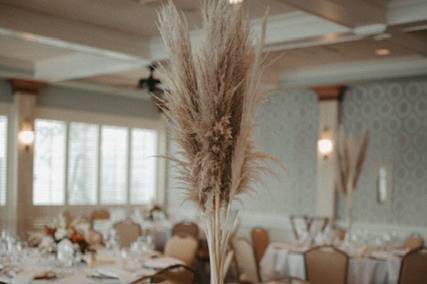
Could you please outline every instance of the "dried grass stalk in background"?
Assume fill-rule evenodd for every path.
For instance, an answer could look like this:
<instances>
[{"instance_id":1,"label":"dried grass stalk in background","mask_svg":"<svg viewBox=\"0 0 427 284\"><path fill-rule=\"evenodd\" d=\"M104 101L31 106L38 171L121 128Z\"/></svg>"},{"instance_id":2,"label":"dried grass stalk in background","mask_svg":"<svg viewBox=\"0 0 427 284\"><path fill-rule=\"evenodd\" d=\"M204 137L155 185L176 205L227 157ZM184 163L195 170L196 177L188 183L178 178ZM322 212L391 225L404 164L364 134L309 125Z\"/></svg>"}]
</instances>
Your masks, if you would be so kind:
<instances>
[{"instance_id":1,"label":"dried grass stalk in background","mask_svg":"<svg viewBox=\"0 0 427 284\"><path fill-rule=\"evenodd\" d=\"M346 195L347 201L347 221L348 231L350 232L352 224L352 199L353 193L357 186L358 180L361 174L366 157L368 148L369 137L369 133L366 131L362 137L357 141L345 134L343 127L340 127L337 142L337 185L340 191L341 191Z\"/></svg>"},{"instance_id":2,"label":"dried grass stalk in background","mask_svg":"<svg viewBox=\"0 0 427 284\"><path fill-rule=\"evenodd\" d=\"M254 46L250 38L249 16L241 5L230 5L228 0L205 0L202 7L203 25L203 39L196 50L190 42L189 27L187 21L171 2L159 13L159 29L168 53L168 65L161 68L161 75L168 91L162 104L164 112L171 122L175 140L183 151L171 159L177 163L179 171L179 178L188 195L211 220L207 229L212 232L211 263L216 262L217 270L221 270L222 255L228 240L228 234L224 234L221 223L227 223L230 214L231 202L238 194L248 191L261 174L269 170L265 162L273 157L256 149L252 137L256 107L263 97L258 88L261 77L263 60L262 51L264 44L265 20L262 29L261 37Z\"/></svg>"}]
</instances>

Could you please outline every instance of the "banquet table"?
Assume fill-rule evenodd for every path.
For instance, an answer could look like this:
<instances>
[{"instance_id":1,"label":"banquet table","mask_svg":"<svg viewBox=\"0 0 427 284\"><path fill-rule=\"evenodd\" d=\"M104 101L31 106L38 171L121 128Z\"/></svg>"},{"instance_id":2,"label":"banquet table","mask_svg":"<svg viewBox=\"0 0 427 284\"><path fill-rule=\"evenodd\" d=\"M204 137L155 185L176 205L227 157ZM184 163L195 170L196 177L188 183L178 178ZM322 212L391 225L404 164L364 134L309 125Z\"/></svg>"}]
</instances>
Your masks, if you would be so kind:
<instances>
[{"instance_id":1,"label":"banquet table","mask_svg":"<svg viewBox=\"0 0 427 284\"><path fill-rule=\"evenodd\" d=\"M99 260L94 266L90 267L84 263L77 263L70 267L61 266L56 259L54 255L43 256L39 255L37 256L28 254L16 267L16 273L12 277L4 272L4 265L0 265L0 283L21 284L69 284L73 283L90 284L127 284L146 276L151 276L161 269L176 264L182 264L182 262L174 258L159 256L155 258L151 258L152 254L144 256L145 260L141 261L135 261L135 256L132 256L132 260L130 258L126 261L132 262L132 266L118 256L114 261L112 257ZM57 277L53 279L39 280L33 280L34 276L47 271L53 271Z\"/></svg>"},{"instance_id":2,"label":"banquet table","mask_svg":"<svg viewBox=\"0 0 427 284\"><path fill-rule=\"evenodd\" d=\"M268 246L265 254L260 263L260 270L261 278L265 281L289 277L296 277L302 279L306 279L305 263L304 258L304 252L307 248L291 244L281 243L273 243ZM401 262L401 258L396 256L390 256L384 253L382 257L359 256L359 257L350 256L348 275L348 284L391 284L398 283L399 274Z\"/></svg>"}]
</instances>

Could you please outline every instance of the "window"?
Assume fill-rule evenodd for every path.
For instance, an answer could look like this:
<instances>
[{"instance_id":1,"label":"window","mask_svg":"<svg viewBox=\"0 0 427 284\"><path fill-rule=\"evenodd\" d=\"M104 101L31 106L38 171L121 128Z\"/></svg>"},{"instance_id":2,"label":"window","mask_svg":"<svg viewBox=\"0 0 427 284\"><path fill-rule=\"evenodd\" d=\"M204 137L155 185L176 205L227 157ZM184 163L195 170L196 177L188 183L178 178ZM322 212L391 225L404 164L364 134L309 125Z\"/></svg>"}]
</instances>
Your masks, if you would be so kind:
<instances>
[{"instance_id":1,"label":"window","mask_svg":"<svg viewBox=\"0 0 427 284\"><path fill-rule=\"evenodd\" d=\"M157 159L154 157L157 153L157 135L155 131L143 129L132 129L131 135L132 135L131 143L132 147L131 160L131 203L149 203L153 200L156 186L156 181Z\"/></svg>"},{"instance_id":2,"label":"window","mask_svg":"<svg viewBox=\"0 0 427 284\"><path fill-rule=\"evenodd\" d=\"M33 201L33 205L95 205L99 204L112 205L135 204L148 204L155 200L156 195L157 169L157 162L154 156L157 154L158 134L157 130L138 128L132 128L76 122L69 122L53 120L36 119L35 126Z\"/></svg>"},{"instance_id":3,"label":"window","mask_svg":"<svg viewBox=\"0 0 427 284\"><path fill-rule=\"evenodd\" d=\"M6 193L7 183L6 179L7 167L7 154L6 156L7 150L7 125L8 121L6 116L0 116L0 206L2 206L6 204Z\"/></svg>"},{"instance_id":4,"label":"window","mask_svg":"<svg viewBox=\"0 0 427 284\"><path fill-rule=\"evenodd\" d=\"M106 204L124 204L127 200L127 172L128 168L127 164L128 156L127 158L128 148L128 132L126 128L104 126L102 129L102 142L101 185L101 203Z\"/></svg>"},{"instance_id":5,"label":"window","mask_svg":"<svg viewBox=\"0 0 427 284\"><path fill-rule=\"evenodd\" d=\"M33 204L38 205L59 205L64 203L64 181L65 145L65 123L60 121L48 120L36 120L35 125L35 131L36 135L35 139L34 164L34 175Z\"/></svg>"}]
</instances>

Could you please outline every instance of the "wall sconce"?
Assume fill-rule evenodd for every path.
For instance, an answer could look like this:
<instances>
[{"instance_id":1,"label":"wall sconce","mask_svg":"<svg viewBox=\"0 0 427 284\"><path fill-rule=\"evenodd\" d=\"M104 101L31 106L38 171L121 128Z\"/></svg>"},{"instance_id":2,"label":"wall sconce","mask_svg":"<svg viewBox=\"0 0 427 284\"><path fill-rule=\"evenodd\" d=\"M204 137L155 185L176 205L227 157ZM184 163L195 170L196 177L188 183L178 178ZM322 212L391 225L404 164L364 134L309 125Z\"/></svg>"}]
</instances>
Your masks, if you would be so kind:
<instances>
[{"instance_id":1,"label":"wall sconce","mask_svg":"<svg viewBox=\"0 0 427 284\"><path fill-rule=\"evenodd\" d=\"M318 150L319 154L323 157L324 160L327 160L332 153L334 149L334 144L332 138L332 133L330 129L329 128L325 128L322 132L318 141Z\"/></svg>"},{"instance_id":2,"label":"wall sconce","mask_svg":"<svg viewBox=\"0 0 427 284\"><path fill-rule=\"evenodd\" d=\"M25 146L25 150L28 151L31 145L33 144L34 140L34 130L33 132L32 124L28 121L24 121L22 124L21 129L18 135L18 138L20 142L21 143Z\"/></svg>"}]
</instances>

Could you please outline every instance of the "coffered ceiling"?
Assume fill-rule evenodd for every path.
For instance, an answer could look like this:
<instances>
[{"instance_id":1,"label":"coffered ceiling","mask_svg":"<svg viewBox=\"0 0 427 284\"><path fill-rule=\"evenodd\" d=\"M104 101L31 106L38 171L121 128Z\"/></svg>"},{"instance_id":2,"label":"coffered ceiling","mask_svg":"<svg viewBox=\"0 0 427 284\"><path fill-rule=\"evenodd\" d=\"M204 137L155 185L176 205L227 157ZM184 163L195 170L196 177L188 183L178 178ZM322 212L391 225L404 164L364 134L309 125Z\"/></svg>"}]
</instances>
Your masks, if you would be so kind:
<instances>
[{"instance_id":1,"label":"coffered ceiling","mask_svg":"<svg viewBox=\"0 0 427 284\"><path fill-rule=\"evenodd\" d=\"M91 86L96 89L110 91L114 89L135 94L138 79L147 76L146 66L154 61L167 59L156 27L157 11L166 1L156 0L0 0L0 76L29 78L59 84ZM266 52L273 61L266 74L264 83L273 88L280 79L291 85L309 85L315 82L348 81L361 79L359 73L351 69L366 66L365 74L383 69L383 77L404 76L406 72L399 71L402 61L414 63L417 68L412 68L406 75L427 74L427 0L244 0L252 19L252 26L256 34L266 7L270 10L268 23ZM196 43L203 35L200 30L199 1L189 0L173 0L189 20L193 29L191 36ZM338 74L349 72L346 76L327 79L332 70Z\"/></svg>"}]
</instances>

